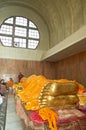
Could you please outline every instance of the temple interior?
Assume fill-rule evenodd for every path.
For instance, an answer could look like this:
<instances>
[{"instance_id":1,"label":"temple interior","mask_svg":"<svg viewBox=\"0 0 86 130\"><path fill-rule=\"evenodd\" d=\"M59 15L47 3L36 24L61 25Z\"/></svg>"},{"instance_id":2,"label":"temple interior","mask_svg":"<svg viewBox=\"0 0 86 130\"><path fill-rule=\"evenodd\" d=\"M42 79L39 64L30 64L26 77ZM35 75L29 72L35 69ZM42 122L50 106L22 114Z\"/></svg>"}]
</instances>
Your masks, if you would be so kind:
<instances>
[{"instance_id":1,"label":"temple interior","mask_svg":"<svg viewBox=\"0 0 86 130\"><path fill-rule=\"evenodd\" d=\"M86 130L86 124L85 126L86 118L86 78L85 80L86 72L86 0L0 0L0 130L10 130L14 129L19 130Z\"/></svg>"}]
</instances>

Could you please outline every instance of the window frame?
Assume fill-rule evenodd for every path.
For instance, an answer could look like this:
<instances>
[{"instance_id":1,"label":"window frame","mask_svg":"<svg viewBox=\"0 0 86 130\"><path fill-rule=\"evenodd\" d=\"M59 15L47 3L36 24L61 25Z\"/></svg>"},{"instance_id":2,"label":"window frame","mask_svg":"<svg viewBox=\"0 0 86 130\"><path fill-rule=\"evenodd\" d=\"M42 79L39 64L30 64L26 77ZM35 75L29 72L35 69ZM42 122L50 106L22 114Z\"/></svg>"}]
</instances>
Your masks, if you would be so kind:
<instances>
[{"instance_id":1,"label":"window frame","mask_svg":"<svg viewBox=\"0 0 86 130\"><path fill-rule=\"evenodd\" d=\"M36 25L37 24L35 24L30 20L24 17L20 16L14 16L10 17L4 20L0 27L1 30L2 25L12 26L13 30L12 28L12 34L6 34L0 33L0 40L3 46L8 47L21 48L32 49L32 50L37 48L39 44L40 40L40 34L38 29ZM16 18L18 17L23 18L27 20L27 26L20 25L18 24L17 26L16 22ZM24 46L23 42L22 43L21 41L22 46L20 47L19 43L18 46L15 46L14 38L15 39L16 38L21 38L22 40L22 42L24 38L26 41L26 47L22 47ZM23 33L21 37L21 35L15 35L15 28L17 27L21 29L24 29L22 28L26 29L26 36L23 36ZM8 37L12 37L12 42L10 47L8 42L8 45L4 45L4 44L1 38L3 36L4 36L8 38ZM32 37L29 37L29 33L28 35L30 29L31 30L34 32L32 35ZM33 40L33 43L31 43L32 45L31 44L32 48L28 46L30 46L28 42L30 41L28 40ZM9 22L12 17L13 19L13 23L9 23L5 21L8 20L9 20ZM33 26L31 27L29 26L29 22L31 26L31 22ZM37 31L37 35L35 32ZM36 41L39 43L34 42Z\"/></svg>"}]
</instances>

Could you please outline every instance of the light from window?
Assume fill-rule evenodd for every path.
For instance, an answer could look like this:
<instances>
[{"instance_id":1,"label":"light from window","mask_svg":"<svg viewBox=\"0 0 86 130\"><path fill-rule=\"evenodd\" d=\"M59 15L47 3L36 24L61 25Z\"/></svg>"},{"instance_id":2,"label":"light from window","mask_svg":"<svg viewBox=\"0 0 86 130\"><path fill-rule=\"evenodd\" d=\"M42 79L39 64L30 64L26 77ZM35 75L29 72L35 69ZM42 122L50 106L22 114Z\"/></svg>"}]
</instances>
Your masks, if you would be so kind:
<instances>
[{"instance_id":1,"label":"light from window","mask_svg":"<svg viewBox=\"0 0 86 130\"><path fill-rule=\"evenodd\" d=\"M34 25L35 24L30 21L29 22L29 27L34 28L38 28Z\"/></svg>"},{"instance_id":2,"label":"light from window","mask_svg":"<svg viewBox=\"0 0 86 130\"><path fill-rule=\"evenodd\" d=\"M12 46L12 37L0 36L1 41L3 41L3 45L6 46Z\"/></svg>"},{"instance_id":3,"label":"light from window","mask_svg":"<svg viewBox=\"0 0 86 130\"><path fill-rule=\"evenodd\" d=\"M22 17L16 17L16 22L15 23L16 25L27 26L27 19Z\"/></svg>"},{"instance_id":4,"label":"light from window","mask_svg":"<svg viewBox=\"0 0 86 130\"><path fill-rule=\"evenodd\" d=\"M16 27L15 28L15 36L21 36L24 37L22 36L26 37L26 28Z\"/></svg>"},{"instance_id":5,"label":"light from window","mask_svg":"<svg viewBox=\"0 0 86 130\"><path fill-rule=\"evenodd\" d=\"M39 32L36 30L29 29L29 37L32 38L39 38Z\"/></svg>"},{"instance_id":6,"label":"light from window","mask_svg":"<svg viewBox=\"0 0 86 130\"><path fill-rule=\"evenodd\" d=\"M19 47L26 48L26 39L20 38L14 38L14 45L15 47Z\"/></svg>"},{"instance_id":7,"label":"light from window","mask_svg":"<svg viewBox=\"0 0 86 130\"><path fill-rule=\"evenodd\" d=\"M4 23L13 24L13 18L10 18L4 21L6 22Z\"/></svg>"},{"instance_id":8,"label":"light from window","mask_svg":"<svg viewBox=\"0 0 86 130\"><path fill-rule=\"evenodd\" d=\"M25 48L36 49L37 45L38 47L39 39L39 32L35 24L29 20L23 17L13 17L6 19L1 26L0 31L0 37L1 41L4 46L8 46L20 48Z\"/></svg>"},{"instance_id":9,"label":"light from window","mask_svg":"<svg viewBox=\"0 0 86 130\"><path fill-rule=\"evenodd\" d=\"M35 49L37 46L39 41L35 40L28 40L28 48L33 49Z\"/></svg>"},{"instance_id":10,"label":"light from window","mask_svg":"<svg viewBox=\"0 0 86 130\"><path fill-rule=\"evenodd\" d=\"M9 34L10 35L11 34L12 36L12 28L14 27L7 25L2 25L0 31L0 33L5 34Z\"/></svg>"}]
</instances>

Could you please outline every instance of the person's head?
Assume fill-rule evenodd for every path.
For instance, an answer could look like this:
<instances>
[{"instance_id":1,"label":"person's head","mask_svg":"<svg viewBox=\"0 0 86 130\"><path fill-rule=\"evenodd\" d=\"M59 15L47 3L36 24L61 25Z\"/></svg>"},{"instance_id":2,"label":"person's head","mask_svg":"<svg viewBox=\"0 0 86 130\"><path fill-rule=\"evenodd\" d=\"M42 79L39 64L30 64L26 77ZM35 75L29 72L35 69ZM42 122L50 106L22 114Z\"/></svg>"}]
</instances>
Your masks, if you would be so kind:
<instances>
[{"instance_id":1,"label":"person's head","mask_svg":"<svg viewBox=\"0 0 86 130\"><path fill-rule=\"evenodd\" d=\"M1 79L0 83L4 83L4 79Z\"/></svg>"},{"instance_id":2,"label":"person's head","mask_svg":"<svg viewBox=\"0 0 86 130\"><path fill-rule=\"evenodd\" d=\"M11 77L10 80L13 80Z\"/></svg>"}]
</instances>

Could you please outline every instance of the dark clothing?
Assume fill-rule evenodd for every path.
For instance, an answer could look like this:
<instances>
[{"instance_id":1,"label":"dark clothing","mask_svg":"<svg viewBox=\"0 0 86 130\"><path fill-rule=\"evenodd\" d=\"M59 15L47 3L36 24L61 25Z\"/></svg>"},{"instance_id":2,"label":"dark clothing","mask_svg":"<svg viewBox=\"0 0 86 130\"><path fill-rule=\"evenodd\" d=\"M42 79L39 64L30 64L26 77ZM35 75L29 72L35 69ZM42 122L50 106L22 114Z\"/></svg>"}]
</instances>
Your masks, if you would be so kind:
<instances>
[{"instance_id":1,"label":"dark clothing","mask_svg":"<svg viewBox=\"0 0 86 130\"><path fill-rule=\"evenodd\" d=\"M5 96L5 94L1 93L0 94L1 96Z\"/></svg>"},{"instance_id":2,"label":"dark clothing","mask_svg":"<svg viewBox=\"0 0 86 130\"><path fill-rule=\"evenodd\" d=\"M24 76L21 72L18 76L18 82L20 82L20 81Z\"/></svg>"},{"instance_id":3,"label":"dark clothing","mask_svg":"<svg viewBox=\"0 0 86 130\"><path fill-rule=\"evenodd\" d=\"M6 85L6 83L3 78L2 80L1 78L0 83L0 84L5 85Z\"/></svg>"}]
</instances>

